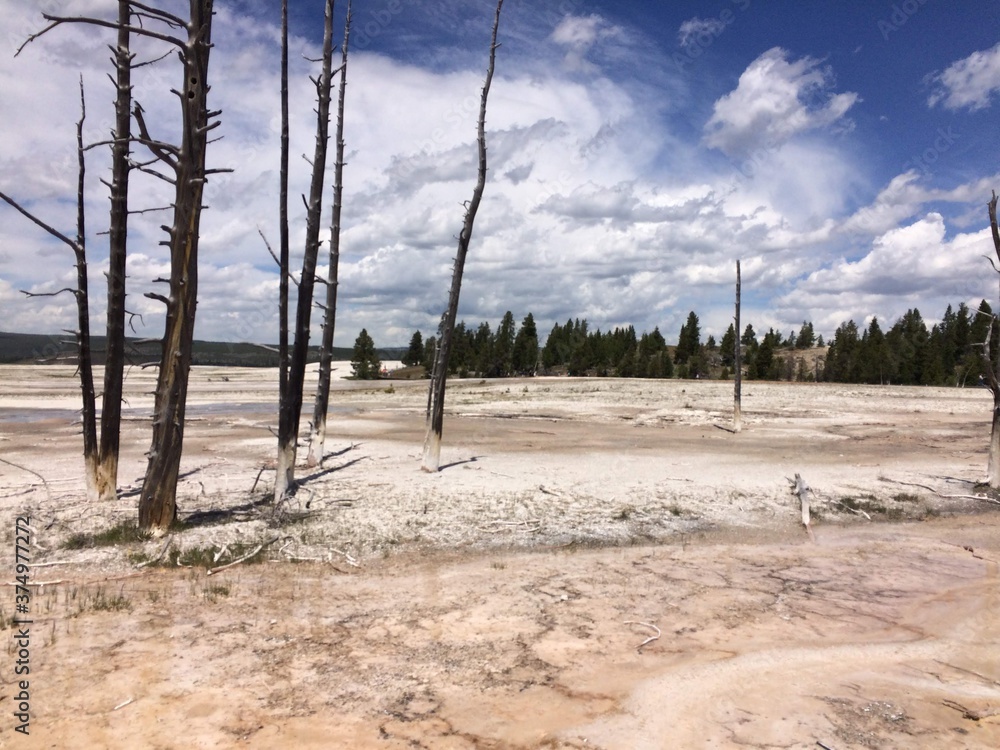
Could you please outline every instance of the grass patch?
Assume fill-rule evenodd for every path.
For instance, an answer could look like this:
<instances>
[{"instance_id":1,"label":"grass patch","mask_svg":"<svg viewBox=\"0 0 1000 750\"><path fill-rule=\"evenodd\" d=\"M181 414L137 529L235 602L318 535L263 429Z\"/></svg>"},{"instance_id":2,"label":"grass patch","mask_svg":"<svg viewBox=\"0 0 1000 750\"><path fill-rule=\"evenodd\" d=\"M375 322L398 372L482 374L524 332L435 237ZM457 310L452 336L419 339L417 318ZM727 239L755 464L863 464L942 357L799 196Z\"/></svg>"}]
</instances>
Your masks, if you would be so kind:
<instances>
[{"instance_id":1,"label":"grass patch","mask_svg":"<svg viewBox=\"0 0 1000 750\"><path fill-rule=\"evenodd\" d=\"M147 542L151 537L150 533L139 529L136 523L125 521L106 530L92 533L74 533L63 543L62 548L70 550L78 550L99 547L115 546L125 544Z\"/></svg>"},{"instance_id":2,"label":"grass patch","mask_svg":"<svg viewBox=\"0 0 1000 750\"><path fill-rule=\"evenodd\" d=\"M213 584L206 587L203 591L203 596L205 600L211 603L217 602L219 598L230 596L231 590L230 585L221 584Z\"/></svg>"},{"instance_id":3,"label":"grass patch","mask_svg":"<svg viewBox=\"0 0 1000 750\"><path fill-rule=\"evenodd\" d=\"M898 493L891 498L896 502L903 503L916 503L920 502L920 498L913 494L907 493Z\"/></svg>"},{"instance_id":4,"label":"grass patch","mask_svg":"<svg viewBox=\"0 0 1000 750\"><path fill-rule=\"evenodd\" d=\"M97 590L90 604L90 608L94 611L104 611L109 612L132 611L132 601L121 592L115 596L108 596L102 586Z\"/></svg>"}]
</instances>

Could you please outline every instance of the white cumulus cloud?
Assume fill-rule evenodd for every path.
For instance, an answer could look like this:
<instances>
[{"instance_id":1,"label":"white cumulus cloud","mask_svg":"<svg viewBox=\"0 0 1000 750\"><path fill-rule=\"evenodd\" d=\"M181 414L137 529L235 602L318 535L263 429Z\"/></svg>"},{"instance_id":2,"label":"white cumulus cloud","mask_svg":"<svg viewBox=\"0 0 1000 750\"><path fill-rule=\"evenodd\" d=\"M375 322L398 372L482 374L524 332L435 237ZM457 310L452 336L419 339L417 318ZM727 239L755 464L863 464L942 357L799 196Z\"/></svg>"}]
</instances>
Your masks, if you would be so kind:
<instances>
[{"instance_id":1,"label":"white cumulus cloud","mask_svg":"<svg viewBox=\"0 0 1000 750\"><path fill-rule=\"evenodd\" d=\"M712 116L705 127L704 143L731 155L746 154L758 148L776 148L796 135L829 126L840 121L846 125L845 114L859 100L856 93L831 93L834 83L832 71L810 56L791 61L787 51L775 46L752 62L740 77L737 88L717 101Z\"/></svg>"},{"instance_id":2,"label":"white cumulus cloud","mask_svg":"<svg viewBox=\"0 0 1000 750\"><path fill-rule=\"evenodd\" d=\"M1000 43L989 49L975 52L963 59L954 62L942 72L933 74L928 79L936 88L927 101L930 106L942 105L947 109L955 110L967 108L973 111L989 107L993 95L1000 91Z\"/></svg>"}]
</instances>

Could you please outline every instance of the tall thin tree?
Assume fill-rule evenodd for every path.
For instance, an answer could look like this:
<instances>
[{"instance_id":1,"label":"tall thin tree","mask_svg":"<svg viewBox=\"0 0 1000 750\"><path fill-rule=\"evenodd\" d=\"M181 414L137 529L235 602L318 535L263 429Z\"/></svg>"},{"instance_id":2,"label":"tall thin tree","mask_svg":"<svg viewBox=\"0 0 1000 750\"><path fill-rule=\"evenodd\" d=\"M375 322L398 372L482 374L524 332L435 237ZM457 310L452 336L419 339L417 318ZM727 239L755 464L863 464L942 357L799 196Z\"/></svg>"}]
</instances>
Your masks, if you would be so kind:
<instances>
[{"instance_id":1,"label":"tall thin tree","mask_svg":"<svg viewBox=\"0 0 1000 750\"><path fill-rule=\"evenodd\" d=\"M503 0L498 0L493 25L487 73L482 91L478 124L478 146L479 164L478 177L471 200L467 205L463 226L459 236L447 311L444 318L431 378L427 413L426 417L427 427L423 455L422 470L435 473L439 470L446 382L448 370L448 362L456 319L463 272L474 223L484 190L487 171L487 154L485 134L485 121L488 96L494 72L498 29Z\"/></svg>"},{"instance_id":2,"label":"tall thin tree","mask_svg":"<svg viewBox=\"0 0 1000 750\"><path fill-rule=\"evenodd\" d=\"M72 249L76 260L77 284L76 289L63 289L53 293L38 294L25 292L27 296L53 296L69 290L75 297L77 312L77 329L73 332L76 340L78 369L82 398L82 423L86 486L89 500L98 500L98 484L99 450L96 425L96 402L92 362L91 339L89 323L89 301L84 200L85 172L85 149L83 139L83 127L86 116L83 79L81 75L80 84L81 115L76 127L78 173L77 178L77 194L76 239L71 239L34 215L5 193L0 191L0 197L27 218Z\"/></svg>"},{"instance_id":3,"label":"tall thin tree","mask_svg":"<svg viewBox=\"0 0 1000 750\"><path fill-rule=\"evenodd\" d=\"M198 287L198 256L204 188L208 176L218 170L206 169L208 135L220 122L214 119L221 112L208 110L208 75L212 38L213 0L189 0L190 17L186 20L159 10L154 14L169 26L187 32L184 38L163 36L177 47L183 71L183 83L178 92L181 106L181 141L177 146L153 138L146 125L141 107L136 103L134 112L139 130L139 142L146 146L161 164L169 168L174 189L173 224L165 228L170 255L169 297L149 292L145 295L166 304L166 321L154 402L153 431L146 472L139 500L139 526L162 534L176 517L176 490L183 445L186 399L191 362Z\"/></svg>"},{"instance_id":4,"label":"tall thin tree","mask_svg":"<svg viewBox=\"0 0 1000 750\"><path fill-rule=\"evenodd\" d=\"M310 192L307 202L306 233L302 273L299 281L294 341L290 361L286 395L288 402L279 414L278 449L274 501L280 501L294 485L294 473L305 377L317 260L320 242L319 237L329 132L330 107L333 71L332 66L332 39L334 0L326 0L321 75L314 80L317 90L317 126Z\"/></svg>"},{"instance_id":5,"label":"tall thin tree","mask_svg":"<svg viewBox=\"0 0 1000 750\"><path fill-rule=\"evenodd\" d=\"M336 154L328 276L324 312L323 337L320 349L319 376L315 400L307 465L316 466L322 462L325 449L327 418L332 370L332 353L335 329L338 285L343 183L344 153L344 111L347 80L348 48L352 13L350 0L347 8L340 74L336 139Z\"/></svg>"},{"instance_id":6,"label":"tall thin tree","mask_svg":"<svg viewBox=\"0 0 1000 750\"><path fill-rule=\"evenodd\" d=\"M989 324L983 344L983 364L987 377L987 383L993 397L993 407L988 458L987 483L991 489L1000 490L1000 352L991 353L991 343L993 328L998 316L991 314ZM1000 231L997 219L997 196L994 190L988 205L988 213L995 253L1000 262ZM994 269L1000 274L1000 267L993 263ZM993 357L997 357L997 362L993 362Z\"/></svg>"},{"instance_id":7,"label":"tall thin tree","mask_svg":"<svg viewBox=\"0 0 1000 750\"><path fill-rule=\"evenodd\" d=\"M125 354L126 276L126 261L129 207L128 196L130 169L131 108L132 94L131 73L133 57L130 47L131 0L119 0L117 42L113 48L116 73L115 127L111 137L112 167L111 182L107 183L110 193L109 264L107 277L106 346L99 447L100 463L97 478L97 492L101 499L110 500L116 498L120 443L120 430Z\"/></svg>"},{"instance_id":8,"label":"tall thin tree","mask_svg":"<svg viewBox=\"0 0 1000 750\"><path fill-rule=\"evenodd\" d=\"M740 311L741 305L741 277L740 262L739 258L736 263L735 323L734 364L734 399L733 428L734 432L740 432L742 428L741 395L742 377L742 352Z\"/></svg>"}]
</instances>

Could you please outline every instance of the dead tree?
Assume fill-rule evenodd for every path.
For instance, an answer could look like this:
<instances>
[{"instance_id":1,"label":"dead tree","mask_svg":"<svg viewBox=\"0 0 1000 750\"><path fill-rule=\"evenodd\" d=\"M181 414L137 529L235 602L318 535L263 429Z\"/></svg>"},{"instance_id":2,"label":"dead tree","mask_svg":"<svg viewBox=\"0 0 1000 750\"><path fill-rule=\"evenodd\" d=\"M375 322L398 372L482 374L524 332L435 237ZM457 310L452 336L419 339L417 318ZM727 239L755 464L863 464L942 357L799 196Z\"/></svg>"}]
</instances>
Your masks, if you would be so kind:
<instances>
[{"instance_id":1,"label":"dead tree","mask_svg":"<svg viewBox=\"0 0 1000 750\"><path fill-rule=\"evenodd\" d=\"M278 450L274 496L276 502L281 500L294 485L294 473L305 377L317 260L320 242L319 236L328 141L332 79L332 37L334 0L326 0L321 75L314 82L318 91L317 126L309 199L306 203L306 234L302 273L299 281L294 342L290 358L287 390L279 412Z\"/></svg>"},{"instance_id":2,"label":"dead tree","mask_svg":"<svg viewBox=\"0 0 1000 750\"><path fill-rule=\"evenodd\" d=\"M173 173L166 178L174 185L173 224L164 228L168 236L171 269L168 283L169 297L150 292L145 295L166 304L166 320L154 404L153 427L147 468L139 502L139 524L141 528L163 533L176 518L176 489L183 444L186 399L197 303L199 233L205 183L209 175L220 170L206 169L207 136L220 122L214 119L221 112L208 110L208 77L214 0L190 0L190 18L186 21L163 11L144 9L152 18L164 22L169 28L186 32L184 39L165 34L160 37L177 46L183 69L183 83L178 92L182 115L180 145L172 145L153 138L146 125L141 107L136 103L134 112L139 130L138 141L147 147L159 163Z\"/></svg>"},{"instance_id":3,"label":"dead tree","mask_svg":"<svg viewBox=\"0 0 1000 750\"><path fill-rule=\"evenodd\" d=\"M351 17L351 3L349 2L346 16L340 75L336 140L336 156L329 258L329 267L324 314L323 337L320 349L319 376L315 401L307 466L316 466L322 462L325 448L326 427L331 379L332 353L336 320L343 183L344 151L344 113L349 40Z\"/></svg>"},{"instance_id":4,"label":"dead tree","mask_svg":"<svg viewBox=\"0 0 1000 750\"><path fill-rule=\"evenodd\" d=\"M427 414L427 429L424 446L422 468L426 472L435 472L439 470L446 382L451 344L457 314L463 271L475 220L486 182L487 166L485 131L485 121L488 96L494 72L497 34L503 0L498 0L492 32L488 68L482 92L478 124L478 146L479 164L478 177L471 201L467 204L463 227L459 236L457 254L455 260L447 310L444 318L431 378Z\"/></svg>"},{"instance_id":5,"label":"dead tree","mask_svg":"<svg viewBox=\"0 0 1000 750\"><path fill-rule=\"evenodd\" d=\"M292 424L292 401L289 395L289 337L288 324L290 261L290 251L288 205L289 145L288 41L288 0L282 0L280 96L281 121L279 183L279 256L275 258L279 267L279 425ZM279 436L279 456L282 451L282 444Z\"/></svg>"},{"instance_id":6,"label":"dead tree","mask_svg":"<svg viewBox=\"0 0 1000 750\"><path fill-rule=\"evenodd\" d=\"M1000 356L992 354L990 349L993 326L997 319L996 315L992 315L983 345L984 368L987 375L987 382L993 397L993 408L988 460L987 483L991 489L1000 490ZM995 252L1000 262L1000 232L997 220L997 196L995 190L988 204L988 212ZM987 256L996 271L1000 274L1000 268ZM993 362L993 356L997 356L997 363Z\"/></svg>"},{"instance_id":7,"label":"dead tree","mask_svg":"<svg viewBox=\"0 0 1000 750\"><path fill-rule=\"evenodd\" d=\"M130 52L130 33L128 27L131 17L131 0L119 0L118 31L117 45L113 48L116 73L115 129L112 135L112 174L110 183L105 182L110 191L109 268L107 276L106 347L99 450L100 461L97 476L97 492L101 500L111 500L116 498L120 442L120 430L125 354L126 257L128 224L128 191L130 171L129 161L131 129L131 72L134 55Z\"/></svg>"},{"instance_id":8,"label":"dead tree","mask_svg":"<svg viewBox=\"0 0 1000 750\"><path fill-rule=\"evenodd\" d=\"M736 267L735 327L734 364L735 373L734 392L733 431L737 433L741 431L742 427L741 398L742 373L741 334L740 308L741 304L741 280L740 261L736 260Z\"/></svg>"},{"instance_id":9,"label":"dead tree","mask_svg":"<svg viewBox=\"0 0 1000 750\"><path fill-rule=\"evenodd\" d=\"M116 75L116 123L111 137L112 163L112 182L102 181L110 189L109 261L105 367L99 442L94 453L86 449L88 498L96 500L108 500L116 498L125 351L125 264L127 240L131 89L131 73L133 56L130 49L131 0L119 0L117 28L118 34L117 43L112 49ZM93 382L89 331L85 336L82 329L76 333L87 352L80 364L80 376ZM76 292L78 302L89 309L89 296L85 286L78 285ZM60 23L69 21L98 23L97 19L62 19L28 40L27 44ZM85 446L92 428L84 419ZM85 393L94 390L83 385ZM85 402L84 414L89 410Z\"/></svg>"},{"instance_id":10,"label":"dead tree","mask_svg":"<svg viewBox=\"0 0 1000 750\"><path fill-rule=\"evenodd\" d=\"M89 501L98 499L98 483L99 451L96 427L96 401L92 366L91 339L89 325L89 301L84 202L85 168L85 149L83 141L83 125L86 116L82 76L80 82L81 116L76 127L78 167L76 240L71 239L34 215L5 193L0 192L0 198L44 230L71 248L76 258L77 289L63 289L53 293L39 294L24 292L28 296L54 296L68 290L75 296L77 309L77 329L75 333L78 358L78 367L82 396L82 420L86 487Z\"/></svg>"}]
</instances>

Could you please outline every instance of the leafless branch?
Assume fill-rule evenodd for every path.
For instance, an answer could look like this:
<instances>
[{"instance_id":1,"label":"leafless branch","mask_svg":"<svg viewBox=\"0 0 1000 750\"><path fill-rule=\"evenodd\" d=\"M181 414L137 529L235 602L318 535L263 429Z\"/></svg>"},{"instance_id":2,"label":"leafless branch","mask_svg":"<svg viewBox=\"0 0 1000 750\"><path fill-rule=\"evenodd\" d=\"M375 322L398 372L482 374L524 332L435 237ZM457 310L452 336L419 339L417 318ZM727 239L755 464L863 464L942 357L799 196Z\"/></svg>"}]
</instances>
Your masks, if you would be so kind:
<instances>
[{"instance_id":1,"label":"leafless branch","mask_svg":"<svg viewBox=\"0 0 1000 750\"><path fill-rule=\"evenodd\" d=\"M64 288L54 292L44 293L34 293L24 290L20 290L22 294L25 294L28 298L41 297L54 297L64 292L68 292L75 295L78 294L78 290L70 288Z\"/></svg>"},{"instance_id":2,"label":"leafless branch","mask_svg":"<svg viewBox=\"0 0 1000 750\"><path fill-rule=\"evenodd\" d=\"M258 545L254 550L240 558L226 565L208 570L206 574L208 576L214 575L248 560L254 557L258 554L266 547L276 542L283 537L275 536L269 540Z\"/></svg>"},{"instance_id":3,"label":"leafless branch","mask_svg":"<svg viewBox=\"0 0 1000 750\"><path fill-rule=\"evenodd\" d=\"M70 247L75 250L78 248L77 242L71 239L40 219L23 207L16 201L1 191L0 192L0 199L2 199L38 226Z\"/></svg>"},{"instance_id":4,"label":"leafless branch","mask_svg":"<svg viewBox=\"0 0 1000 750\"><path fill-rule=\"evenodd\" d=\"M48 26L36 33L29 36L27 40L19 46L14 56L17 57L26 46L53 29L65 23L78 23L94 25L115 30L122 28L118 23L87 17L61 17L43 14L43 18L50 22ZM183 41L175 37L143 28L130 25L125 27L129 32L138 35L160 40L174 45L183 49L186 45Z\"/></svg>"}]
</instances>

